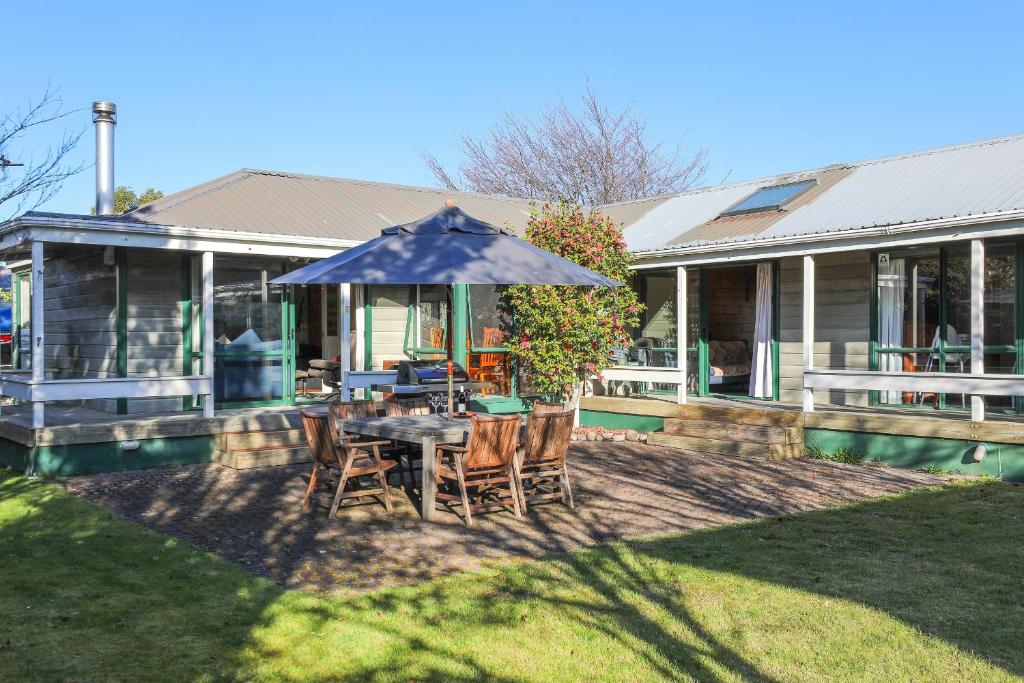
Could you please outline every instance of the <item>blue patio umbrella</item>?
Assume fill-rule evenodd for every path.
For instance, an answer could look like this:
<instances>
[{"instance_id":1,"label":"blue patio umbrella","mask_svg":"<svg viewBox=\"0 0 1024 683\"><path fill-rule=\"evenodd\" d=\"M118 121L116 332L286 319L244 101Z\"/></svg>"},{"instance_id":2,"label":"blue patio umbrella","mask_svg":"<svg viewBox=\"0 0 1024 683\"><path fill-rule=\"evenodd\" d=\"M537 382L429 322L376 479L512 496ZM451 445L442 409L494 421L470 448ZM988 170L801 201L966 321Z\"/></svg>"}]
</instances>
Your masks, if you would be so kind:
<instances>
[{"instance_id":1,"label":"blue patio umbrella","mask_svg":"<svg viewBox=\"0 0 1024 683\"><path fill-rule=\"evenodd\" d=\"M384 229L377 238L274 279L273 284L401 284L405 285L504 284L620 286L617 282L533 245L504 230L469 216L454 205L447 205L439 211L418 221Z\"/></svg>"},{"instance_id":2,"label":"blue patio umbrella","mask_svg":"<svg viewBox=\"0 0 1024 683\"><path fill-rule=\"evenodd\" d=\"M272 284L318 284L425 285L482 284L574 285L618 287L620 283L535 246L506 231L464 213L449 200L441 210L417 221L384 229L378 238L273 279ZM449 356L449 419L452 414L452 364Z\"/></svg>"}]
</instances>

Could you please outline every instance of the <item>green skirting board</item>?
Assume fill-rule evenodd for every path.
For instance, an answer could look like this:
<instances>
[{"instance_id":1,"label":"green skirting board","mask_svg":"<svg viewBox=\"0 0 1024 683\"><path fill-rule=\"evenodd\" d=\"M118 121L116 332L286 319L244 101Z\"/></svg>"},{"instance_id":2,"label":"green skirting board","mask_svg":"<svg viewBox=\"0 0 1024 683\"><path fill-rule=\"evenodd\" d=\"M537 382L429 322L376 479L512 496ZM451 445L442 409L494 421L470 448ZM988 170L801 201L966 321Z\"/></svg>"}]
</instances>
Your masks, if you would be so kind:
<instances>
[{"instance_id":1,"label":"green skirting board","mask_svg":"<svg viewBox=\"0 0 1024 683\"><path fill-rule=\"evenodd\" d=\"M139 440L139 449L126 451L122 449L121 442L107 442L53 446L29 447L4 439L0 439L0 466L6 466L18 471L47 476L74 476L124 470L142 469L162 466L207 463L212 461L214 450L214 437L210 435L161 439Z\"/></svg>"},{"instance_id":2,"label":"green skirting board","mask_svg":"<svg viewBox=\"0 0 1024 683\"><path fill-rule=\"evenodd\" d=\"M611 430L624 429L630 429L640 432L647 433L664 430L664 418L655 416L605 412L589 410L580 410L580 425L586 427L600 427Z\"/></svg>"},{"instance_id":3,"label":"green skirting board","mask_svg":"<svg viewBox=\"0 0 1024 683\"><path fill-rule=\"evenodd\" d=\"M957 472L967 475L989 475L1012 481L1024 481L1024 445L1012 444L986 443L988 450L982 463L975 463L972 457L978 442L960 440L816 429L805 429L805 444L808 451L815 448L827 453L831 453L841 449L865 455L868 460L877 461L903 468L916 469L933 467L950 472Z\"/></svg>"}]
</instances>

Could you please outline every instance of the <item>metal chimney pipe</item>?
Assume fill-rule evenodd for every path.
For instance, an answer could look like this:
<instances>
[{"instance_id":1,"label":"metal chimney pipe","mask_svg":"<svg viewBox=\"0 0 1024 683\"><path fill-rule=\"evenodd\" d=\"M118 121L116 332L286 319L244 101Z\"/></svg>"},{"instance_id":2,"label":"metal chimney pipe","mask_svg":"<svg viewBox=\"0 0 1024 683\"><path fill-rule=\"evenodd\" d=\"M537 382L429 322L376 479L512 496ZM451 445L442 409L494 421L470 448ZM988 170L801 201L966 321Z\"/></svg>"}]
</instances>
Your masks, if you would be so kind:
<instances>
[{"instance_id":1,"label":"metal chimney pipe","mask_svg":"<svg viewBox=\"0 0 1024 683\"><path fill-rule=\"evenodd\" d=\"M92 108L96 139L96 215L110 215L114 213L114 131L116 124L116 105L111 102L94 102Z\"/></svg>"}]
</instances>

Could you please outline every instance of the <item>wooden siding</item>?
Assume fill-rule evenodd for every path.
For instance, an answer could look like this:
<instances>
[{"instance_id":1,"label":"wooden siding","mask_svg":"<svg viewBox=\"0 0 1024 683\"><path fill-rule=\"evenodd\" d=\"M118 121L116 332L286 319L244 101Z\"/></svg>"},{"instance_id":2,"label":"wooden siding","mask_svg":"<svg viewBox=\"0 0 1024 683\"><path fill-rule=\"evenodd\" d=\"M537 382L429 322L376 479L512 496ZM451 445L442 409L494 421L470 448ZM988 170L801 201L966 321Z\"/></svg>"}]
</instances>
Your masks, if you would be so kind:
<instances>
[{"instance_id":1,"label":"wooden siding","mask_svg":"<svg viewBox=\"0 0 1024 683\"><path fill-rule=\"evenodd\" d=\"M174 376L183 374L183 360L182 255L171 251L130 249L126 255L127 331L127 375L133 377ZM158 398L154 399L135 399L128 401L128 413L165 412L183 410L183 401L178 398Z\"/></svg>"},{"instance_id":2,"label":"wooden siding","mask_svg":"<svg viewBox=\"0 0 1024 683\"><path fill-rule=\"evenodd\" d=\"M814 364L818 368L867 370L869 366L870 318L870 265L868 251L820 255L816 257L815 333ZM802 267L800 257L781 260L780 290L780 401L800 403L802 399ZM868 404L867 392L835 390L817 393L816 404L864 406Z\"/></svg>"},{"instance_id":3,"label":"wooden siding","mask_svg":"<svg viewBox=\"0 0 1024 683\"><path fill-rule=\"evenodd\" d=\"M112 254L104 258L105 248L77 245L73 249L58 245L47 245L44 273L45 341L45 367L47 374L55 378L101 378L117 376L117 279ZM110 410L110 401L86 401L81 404L97 410Z\"/></svg>"},{"instance_id":4,"label":"wooden siding","mask_svg":"<svg viewBox=\"0 0 1024 683\"><path fill-rule=\"evenodd\" d=\"M709 339L716 341L745 341L752 348L756 315L756 266L730 268L708 270L708 296L709 314L708 323Z\"/></svg>"},{"instance_id":5,"label":"wooden siding","mask_svg":"<svg viewBox=\"0 0 1024 683\"><path fill-rule=\"evenodd\" d=\"M372 307L372 337L371 341L372 369L382 369L384 360L397 360L406 358L404 350L408 311L408 306L412 303L413 289L408 286L370 286L369 302Z\"/></svg>"}]
</instances>

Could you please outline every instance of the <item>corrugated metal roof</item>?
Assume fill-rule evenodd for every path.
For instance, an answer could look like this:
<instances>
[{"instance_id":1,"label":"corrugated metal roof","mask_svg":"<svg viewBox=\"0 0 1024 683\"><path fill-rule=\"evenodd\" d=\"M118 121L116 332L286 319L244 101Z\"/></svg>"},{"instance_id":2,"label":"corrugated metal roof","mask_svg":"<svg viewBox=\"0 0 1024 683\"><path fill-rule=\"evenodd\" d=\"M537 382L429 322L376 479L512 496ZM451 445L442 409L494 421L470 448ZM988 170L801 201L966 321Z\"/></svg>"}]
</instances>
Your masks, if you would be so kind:
<instances>
[{"instance_id":1,"label":"corrugated metal roof","mask_svg":"<svg viewBox=\"0 0 1024 683\"><path fill-rule=\"evenodd\" d=\"M816 177L823 183L838 167L786 174L735 184L694 190L665 198L625 227L627 246L635 252L778 237L796 236L1024 209L1024 135L1019 135L843 165L840 178L824 190L773 214L776 218L767 222L750 221L748 230L734 221L728 226L717 215L759 188Z\"/></svg>"},{"instance_id":2,"label":"corrugated metal roof","mask_svg":"<svg viewBox=\"0 0 1024 683\"><path fill-rule=\"evenodd\" d=\"M446 198L451 198L466 212L482 220L522 234L530 211L530 201L468 192L452 192L438 189L249 169L239 171L163 198L123 215L129 220L165 225L308 237L365 240L378 236L382 228L416 220L439 209Z\"/></svg>"}]
</instances>

